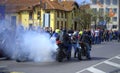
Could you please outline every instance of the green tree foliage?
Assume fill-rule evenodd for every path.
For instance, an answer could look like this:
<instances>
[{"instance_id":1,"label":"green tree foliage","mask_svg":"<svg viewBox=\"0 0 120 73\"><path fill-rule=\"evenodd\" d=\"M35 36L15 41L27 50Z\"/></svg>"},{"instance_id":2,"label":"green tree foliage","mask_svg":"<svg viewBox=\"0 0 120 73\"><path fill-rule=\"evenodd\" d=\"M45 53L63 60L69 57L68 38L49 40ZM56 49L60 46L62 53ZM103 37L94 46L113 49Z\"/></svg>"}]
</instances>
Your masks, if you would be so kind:
<instances>
[{"instance_id":1,"label":"green tree foliage","mask_svg":"<svg viewBox=\"0 0 120 73\"><path fill-rule=\"evenodd\" d=\"M90 28L91 22L91 14L90 9L89 9L84 8L80 9L78 18L79 18L80 29L82 29L80 30L84 29L88 28L86 29Z\"/></svg>"}]
</instances>

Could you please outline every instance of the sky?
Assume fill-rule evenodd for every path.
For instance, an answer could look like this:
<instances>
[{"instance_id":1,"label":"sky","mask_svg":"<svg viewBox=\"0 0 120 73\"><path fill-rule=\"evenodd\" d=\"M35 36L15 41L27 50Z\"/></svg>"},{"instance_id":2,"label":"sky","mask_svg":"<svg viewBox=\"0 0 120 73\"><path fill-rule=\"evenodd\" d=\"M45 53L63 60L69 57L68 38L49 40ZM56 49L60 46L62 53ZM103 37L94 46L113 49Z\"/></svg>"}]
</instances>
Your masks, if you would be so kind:
<instances>
[{"instance_id":1,"label":"sky","mask_svg":"<svg viewBox=\"0 0 120 73\"><path fill-rule=\"evenodd\" d=\"M85 1L88 3L91 1L89 0L74 0L80 4Z\"/></svg>"}]
</instances>

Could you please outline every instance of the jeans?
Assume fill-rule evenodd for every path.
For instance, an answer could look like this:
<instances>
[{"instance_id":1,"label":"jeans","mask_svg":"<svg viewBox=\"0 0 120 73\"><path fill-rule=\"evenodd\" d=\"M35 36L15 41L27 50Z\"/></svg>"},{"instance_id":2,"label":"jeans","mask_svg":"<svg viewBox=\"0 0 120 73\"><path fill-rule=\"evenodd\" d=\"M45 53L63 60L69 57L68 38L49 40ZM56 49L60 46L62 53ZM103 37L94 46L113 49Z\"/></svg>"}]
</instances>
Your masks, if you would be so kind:
<instances>
[{"instance_id":1,"label":"jeans","mask_svg":"<svg viewBox=\"0 0 120 73\"><path fill-rule=\"evenodd\" d=\"M70 44L64 43L64 46L67 47L67 53L71 53L72 45L73 44Z\"/></svg>"},{"instance_id":2,"label":"jeans","mask_svg":"<svg viewBox=\"0 0 120 73\"><path fill-rule=\"evenodd\" d=\"M77 44L72 44L73 47L75 52L77 51Z\"/></svg>"},{"instance_id":3,"label":"jeans","mask_svg":"<svg viewBox=\"0 0 120 73\"><path fill-rule=\"evenodd\" d=\"M99 44L99 37L97 35L95 38L95 44Z\"/></svg>"},{"instance_id":4,"label":"jeans","mask_svg":"<svg viewBox=\"0 0 120 73\"><path fill-rule=\"evenodd\" d=\"M72 45L74 49L74 57L76 57L77 51L77 43L73 44Z\"/></svg>"},{"instance_id":5,"label":"jeans","mask_svg":"<svg viewBox=\"0 0 120 73\"><path fill-rule=\"evenodd\" d=\"M91 48L89 44L87 43L85 43L85 44L87 51L87 58L91 58L90 53Z\"/></svg>"}]
</instances>

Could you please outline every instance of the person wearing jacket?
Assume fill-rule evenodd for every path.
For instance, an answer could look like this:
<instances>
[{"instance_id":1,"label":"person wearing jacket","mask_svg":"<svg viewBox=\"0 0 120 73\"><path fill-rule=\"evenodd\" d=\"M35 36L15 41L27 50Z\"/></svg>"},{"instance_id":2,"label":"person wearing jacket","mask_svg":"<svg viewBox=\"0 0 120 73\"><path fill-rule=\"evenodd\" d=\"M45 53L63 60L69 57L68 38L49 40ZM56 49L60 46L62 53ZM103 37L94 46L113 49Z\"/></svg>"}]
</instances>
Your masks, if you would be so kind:
<instances>
[{"instance_id":1,"label":"person wearing jacket","mask_svg":"<svg viewBox=\"0 0 120 73\"><path fill-rule=\"evenodd\" d=\"M81 42L85 45L83 45L80 47L85 46L87 50L87 58L90 59L91 59L90 53L91 49L91 43L92 45L91 37L87 31L84 31L83 34L80 39L80 43Z\"/></svg>"},{"instance_id":2,"label":"person wearing jacket","mask_svg":"<svg viewBox=\"0 0 120 73\"><path fill-rule=\"evenodd\" d=\"M67 47L67 54L69 55L71 52L72 46L71 42L71 38L68 34L66 30L64 30L63 33L63 41L62 41L65 47Z\"/></svg>"}]
</instances>

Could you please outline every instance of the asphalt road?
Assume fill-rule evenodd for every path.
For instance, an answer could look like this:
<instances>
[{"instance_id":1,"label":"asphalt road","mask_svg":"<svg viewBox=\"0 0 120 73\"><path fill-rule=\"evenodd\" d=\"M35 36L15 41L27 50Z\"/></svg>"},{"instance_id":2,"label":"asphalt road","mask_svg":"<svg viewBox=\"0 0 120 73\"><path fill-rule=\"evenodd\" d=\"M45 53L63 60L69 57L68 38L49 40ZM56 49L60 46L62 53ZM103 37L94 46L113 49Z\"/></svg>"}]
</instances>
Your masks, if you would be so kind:
<instances>
[{"instance_id":1,"label":"asphalt road","mask_svg":"<svg viewBox=\"0 0 120 73\"><path fill-rule=\"evenodd\" d=\"M37 63L33 62L21 62L19 63L13 60L0 60L0 73L5 72L11 71L9 72L14 73L120 73L120 43L117 42L117 41L114 41L110 42L104 42L100 44L96 45L94 45L93 44L91 53L92 59L90 60L83 59L82 61L77 60L79 59L72 58L71 61L69 61L65 60L61 63L54 61L56 62L41 62Z\"/></svg>"}]
</instances>

